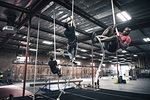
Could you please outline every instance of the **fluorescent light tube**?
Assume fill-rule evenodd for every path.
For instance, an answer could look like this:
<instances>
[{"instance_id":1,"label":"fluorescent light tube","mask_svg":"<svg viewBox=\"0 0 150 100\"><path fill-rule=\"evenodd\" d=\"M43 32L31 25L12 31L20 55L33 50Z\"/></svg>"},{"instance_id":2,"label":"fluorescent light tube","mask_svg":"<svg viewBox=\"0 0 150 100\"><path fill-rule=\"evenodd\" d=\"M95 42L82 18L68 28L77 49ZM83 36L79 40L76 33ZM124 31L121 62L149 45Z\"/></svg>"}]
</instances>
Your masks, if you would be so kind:
<instances>
[{"instance_id":1,"label":"fluorescent light tube","mask_svg":"<svg viewBox=\"0 0 150 100\"><path fill-rule=\"evenodd\" d=\"M29 48L31 49L28 50L32 51L36 51L36 49Z\"/></svg>"},{"instance_id":2,"label":"fluorescent light tube","mask_svg":"<svg viewBox=\"0 0 150 100\"><path fill-rule=\"evenodd\" d=\"M118 17L119 17L123 22L128 20L125 18L124 17L121 13L118 13L117 16Z\"/></svg>"},{"instance_id":3,"label":"fluorescent light tube","mask_svg":"<svg viewBox=\"0 0 150 100\"><path fill-rule=\"evenodd\" d=\"M127 20L131 20L131 16L125 11L121 12L121 13Z\"/></svg>"},{"instance_id":4,"label":"fluorescent light tube","mask_svg":"<svg viewBox=\"0 0 150 100\"><path fill-rule=\"evenodd\" d=\"M83 49L80 50L83 52L87 52L87 50Z\"/></svg>"},{"instance_id":5,"label":"fluorescent light tube","mask_svg":"<svg viewBox=\"0 0 150 100\"><path fill-rule=\"evenodd\" d=\"M44 44L48 44L49 45L53 44L53 42L47 41L43 41Z\"/></svg>"}]
</instances>

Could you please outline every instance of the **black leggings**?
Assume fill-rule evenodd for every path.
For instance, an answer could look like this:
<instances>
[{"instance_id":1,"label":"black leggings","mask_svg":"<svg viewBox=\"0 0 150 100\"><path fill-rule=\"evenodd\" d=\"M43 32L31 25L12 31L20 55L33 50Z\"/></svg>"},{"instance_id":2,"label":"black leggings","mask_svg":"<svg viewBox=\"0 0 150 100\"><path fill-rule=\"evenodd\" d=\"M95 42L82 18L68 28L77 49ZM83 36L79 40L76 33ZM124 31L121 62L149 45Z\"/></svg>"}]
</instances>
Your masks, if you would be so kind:
<instances>
[{"instance_id":1,"label":"black leggings","mask_svg":"<svg viewBox=\"0 0 150 100\"><path fill-rule=\"evenodd\" d=\"M116 52L118 48L118 38L116 36L115 40L106 42L104 42L105 49L110 52Z\"/></svg>"},{"instance_id":2,"label":"black leggings","mask_svg":"<svg viewBox=\"0 0 150 100\"><path fill-rule=\"evenodd\" d=\"M72 50L74 50L73 55L73 57L75 57L77 52L77 42L73 44L69 44L68 47L68 52L72 54Z\"/></svg>"},{"instance_id":3,"label":"black leggings","mask_svg":"<svg viewBox=\"0 0 150 100\"><path fill-rule=\"evenodd\" d=\"M55 74L60 72L60 69L56 67L56 68L51 69L52 73Z\"/></svg>"},{"instance_id":4,"label":"black leggings","mask_svg":"<svg viewBox=\"0 0 150 100\"><path fill-rule=\"evenodd\" d=\"M116 52L118 48L118 38L117 37L115 38L114 39L107 42L104 42L104 45L107 51L112 52ZM114 34L114 29L111 27L108 32L106 36L110 37L116 34Z\"/></svg>"}]
</instances>

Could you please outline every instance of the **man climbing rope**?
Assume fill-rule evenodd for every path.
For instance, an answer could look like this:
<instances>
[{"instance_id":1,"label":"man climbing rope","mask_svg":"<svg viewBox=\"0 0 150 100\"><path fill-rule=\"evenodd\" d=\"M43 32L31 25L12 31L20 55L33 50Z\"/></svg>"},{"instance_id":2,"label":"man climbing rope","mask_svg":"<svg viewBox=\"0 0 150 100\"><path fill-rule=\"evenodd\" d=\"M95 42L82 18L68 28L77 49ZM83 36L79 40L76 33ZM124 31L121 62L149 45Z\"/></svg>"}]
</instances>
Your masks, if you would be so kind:
<instances>
[{"instance_id":1,"label":"man climbing rope","mask_svg":"<svg viewBox=\"0 0 150 100\"><path fill-rule=\"evenodd\" d=\"M50 56L50 62L49 60L48 64L50 67L53 74L57 74L59 78L60 77L62 76L62 75L59 68L55 67L57 66L57 61L55 60L53 60L53 56Z\"/></svg>"},{"instance_id":2,"label":"man climbing rope","mask_svg":"<svg viewBox=\"0 0 150 100\"><path fill-rule=\"evenodd\" d=\"M131 30L129 27L126 27L121 34L121 32L119 32L120 36L117 36L116 32L115 34L114 31L115 27L116 29L116 25L108 27L102 34L101 37L105 37L101 39L101 42L105 42L104 45L106 49L110 52L114 52L118 49L120 48L125 49L128 47L131 42L131 40L129 36L128 35L130 34ZM92 42L93 44L98 43L98 40L96 36L96 33L93 33L92 36Z\"/></svg>"},{"instance_id":3,"label":"man climbing rope","mask_svg":"<svg viewBox=\"0 0 150 100\"><path fill-rule=\"evenodd\" d=\"M68 23L65 23L64 26L66 29L64 32L64 33L68 40L68 47L67 48L70 59L74 64L76 64L75 61L75 59L77 51L77 44L78 46L77 40L77 36L75 35L75 31L76 25L74 20L73 17L71 17L72 23L74 25L70 26L69 27Z\"/></svg>"}]
</instances>

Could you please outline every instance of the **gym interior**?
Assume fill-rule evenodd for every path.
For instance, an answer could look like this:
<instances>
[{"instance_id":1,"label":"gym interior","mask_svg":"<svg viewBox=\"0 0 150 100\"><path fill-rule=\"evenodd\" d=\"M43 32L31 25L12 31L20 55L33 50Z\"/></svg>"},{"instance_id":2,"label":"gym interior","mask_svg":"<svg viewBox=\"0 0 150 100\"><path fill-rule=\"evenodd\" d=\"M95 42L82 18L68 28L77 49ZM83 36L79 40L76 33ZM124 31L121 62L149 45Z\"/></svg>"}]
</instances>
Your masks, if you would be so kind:
<instances>
[{"instance_id":1,"label":"gym interior","mask_svg":"<svg viewBox=\"0 0 150 100\"><path fill-rule=\"evenodd\" d=\"M0 76L0 100L127 100L150 100L150 52L149 54L150 46L150 0L0 0Z\"/></svg>"}]
</instances>

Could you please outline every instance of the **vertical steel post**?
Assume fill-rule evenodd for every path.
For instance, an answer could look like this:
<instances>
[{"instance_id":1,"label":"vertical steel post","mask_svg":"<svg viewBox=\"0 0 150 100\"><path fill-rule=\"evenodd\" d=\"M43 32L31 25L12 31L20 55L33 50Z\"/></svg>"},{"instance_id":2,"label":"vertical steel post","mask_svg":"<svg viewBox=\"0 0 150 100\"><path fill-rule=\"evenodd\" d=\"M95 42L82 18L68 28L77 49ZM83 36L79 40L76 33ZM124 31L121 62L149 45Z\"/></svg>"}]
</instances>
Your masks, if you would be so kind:
<instances>
[{"instance_id":1,"label":"vertical steel post","mask_svg":"<svg viewBox=\"0 0 150 100\"><path fill-rule=\"evenodd\" d=\"M26 84L26 79L27 73L26 75L27 71L27 67L28 55L29 48L30 36L30 29L31 21L31 17L28 22L28 29L27 38L26 51L26 55L25 64L24 73L24 77L23 90L23 98L25 96L25 92Z\"/></svg>"},{"instance_id":2,"label":"vertical steel post","mask_svg":"<svg viewBox=\"0 0 150 100\"><path fill-rule=\"evenodd\" d=\"M91 50L92 48L91 52L92 50L92 86L94 86L94 82L93 73L93 44Z\"/></svg>"},{"instance_id":3,"label":"vertical steel post","mask_svg":"<svg viewBox=\"0 0 150 100\"><path fill-rule=\"evenodd\" d=\"M117 63L117 77L119 78L118 66L118 55L116 50Z\"/></svg>"}]
</instances>

